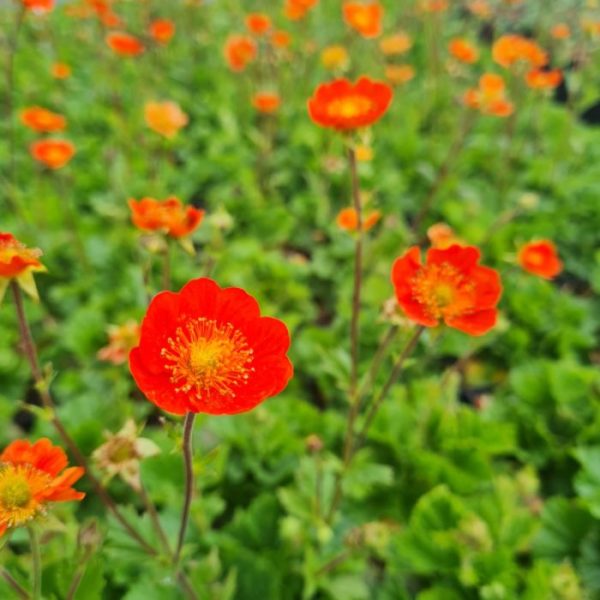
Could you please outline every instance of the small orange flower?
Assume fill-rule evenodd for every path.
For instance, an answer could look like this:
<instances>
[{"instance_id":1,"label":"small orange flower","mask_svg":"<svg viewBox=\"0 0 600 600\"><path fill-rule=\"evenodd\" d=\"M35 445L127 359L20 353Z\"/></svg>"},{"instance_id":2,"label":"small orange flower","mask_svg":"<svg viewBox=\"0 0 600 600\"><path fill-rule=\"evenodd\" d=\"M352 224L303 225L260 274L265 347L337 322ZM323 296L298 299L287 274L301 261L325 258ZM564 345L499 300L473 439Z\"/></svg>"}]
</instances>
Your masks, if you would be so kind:
<instances>
[{"instance_id":1,"label":"small orange flower","mask_svg":"<svg viewBox=\"0 0 600 600\"><path fill-rule=\"evenodd\" d=\"M37 290L33 276L34 272L44 272L47 270L39 260L39 258L42 254L41 250L34 248L28 248L9 233L0 232L0 302L13 278L21 288L35 300L39 300Z\"/></svg>"},{"instance_id":2,"label":"small orange flower","mask_svg":"<svg viewBox=\"0 0 600 600\"><path fill-rule=\"evenodd\" d=\"M468 5L468 10L473 14L483 19L486 19L492 16L492 11L489 4L488 4L487 0L472 0Z\"/></svg>"},{"instance_id":3,"label":"small orange flower","mask_svg":"<svg viewBox=\"0 0 600 600\"><path fill-rule=\"evenodd\" d=\"M413 66L408 64L401 64L397 65L387 65L385 68L385 76L388 81L396 85L401 85L413 79L415 75L415 70Z\"/></svg>"},{"instance_id":4,"label":"small orange flower","mask_svg":"<svg viewBox=\"0 0 600 600\"><path fill-rule=\"evenodd\" d=\"M286 17L291 20L300 20L304 18L309 10L311 10L318 2L318 0L286 0L284 11Z\"/></svg>"},{"instance_id":5,"label":"small orange flower","mask_svg":"<svg viewBox=\"0 0 600 600\"><path fill-rule=\"evenodd\" d=\"M167 44L171 40L175 33L175 25L172 20L164 19L156 19L149 24L149 33L155 41L161 44Z\"/></svg>"},{"instance_id":6,"label":"small orange flower","mask_svg":"<svg viewBox=\"0 0 600 600\"><path fill-rule=\"evenodd\" d=\"M466 245L461 239L457 237L453 229L445 223L436 223L428 228L427 232L427 236L432 247L444 249L454 245Z\"/></svg>"},{"instance_id":7,"label":"small orange flower","mask_svg":"<svg viewBox=\"0 0 600 600\"><path fill-rule=\"evenodd\" d=\"M22 3L26 10L37 12L48 12L52 10L54 6L54 0L22 0Z\"/></svg>"},{"instance_id":8,"label":"small orange flower","mask_svg":"<svg viewBox=\"0 0 600 600\"><path fill-rule=\"evenodd\" d=\"M178 197L171 197L163 201L159 201L152 198L142 198L139 202L131 198L128 203L132 213L132 222L140 229L147 231L162 231L173 238L180 238L190 235L201 223L206 211L197 209L192 206L184 207Z\"/></svg>"},{"instance_id":9,"label":"small orange flower","mask_svg":"<svg viewBox=\"0 0 600 600\"><path fill-rule=\"evenodd\" d=\"M506 99L505 90L505 83L501 76L495 74L487 73L480 78L478 88L468 90L463 99L465 104L470 107L476 109L485 114L501 117L509 116L513 112L514 108L513 104Z\"/></svg>"},{"instance_id":10,"label":"small orange flower","mask_svg":"<svg viewBox=\"0 0 600 600\"><path fill-rule=\"evenodd\" d=\"M383 54L387 56L398 55L404 54L412 47L413 43L412 39L408 34L401 32L383 39L379 43L380 49Z\"/></svg>"},{"instance_id":11,"label":"small orange flower","mask_svg":"<svg viewBox=\"0 0 600 600\"><path fill-rule=\"evenodd\" d=\"M451 55L459 61L469 64L475 63L479 57L479 51L469 42L463 38L455 38L449 42L449 51Z\"/></svg>"},{"instance_id":12,"label":"small orange flower","mask_svg":"<svg viewBox=\"0 0 600 600\"><path fill-rule=\"evenodd\" d=\"M112 32L107 34L105 39L108 46L117 54L121 56L136 56L140 54L144 51L144 46L140 40L133 35L123 32Z\"/></svg>"},{"instance_id":13,"label":"small orange flower","mask_svg":"<svg viewBox=\"0 0 600 600\"><path fill-rule=\"evenodd\" d=\"M144 108L144 115L145 121L149 128L170 140L175 137L179 130L187 125L189 120L187 115L180 107L177 103L170 101L162 102L147 102Z\"/></svg>"},{"instance_id":14,"label":"small orange flower","mask_svg":"<svg viewBox=\"0 0 600 600\"><path fill-rule=\"evenodd\" d=\"M34 142L30 147L30 152L33 158L42 163L47 167L51 169L58 169L66 165L75 154L75 146L70 142L63 139L53 139L50 138Z\"/></svg>"},{"instance_id":15,"label":"small orange flower","mask_svg":"<svg viewBox=\"0 0 600 600\"><path fill-rule=\"evenodd\" d=\"M559 69L555 69L551 70L534 70L527 73L526 78L526 82L529 87L533 89L541 89L543 90L556 88L561 83L563 78L562 71Z\"/></svg>"},{"instance_id":16,"label":"small orange flower","mask_svg":"<svg viewBox=\"0 0 600 600\"><path fill-rule=\"evenodd\" d=\"M51 75L56 79L65 79L69 78L71 74L71 70L70 66L65 63L57 62L52 65L51 70Z\"/></svg>"},{"instance_id":17,"label":"small orange flower","mask_svg":"<svg viewBox=\"0 0 600 600\"><path fill-rule=\"evenodd\" d=\"M122 26L123 22L121 18L115 13L111 11L99 15L100 20L105 27L114 29Z\"/></svg>"},{"instance_id":18,"label":"small orange flower","mask_svg":"<svg viewBox=\"0 0 600 600\"><path fill-rule=\"evenodd\" d=\"M49 503L84 499L85 494L70 487L84 475L84 469L80 467L66 468L68 464L65 452L59 447L53 446L50 440L43 438L32 444L26 440L15 440L0 455L0 537L7 530L27 524L38 516L44 514Z\"/></svg>"},{"instance_id":19,"label":"small orange flower","mask_svg":"<svg viewBox=\"0 0 600 600\"><path fill-rule=\"evenodd\" d=\"M370 38L377 37L381 32L383 15L384 11L382 6L377 2L366 4L355 2L346 2L343 6L343 15L345 22L362 36L366 38Z\"/></svg>"},{"instance_id":20,"label":"small orange flower","mask_svg":"<svg viewBox=\"0 0 600 600\"><path fill-rule=\"evenodd\" d=\"M43 133L61 131L66 127L66 121L65 117L59 114L37 106L33 106L23 110L20 115L21 121L24 125L35 131Z\"/></svg>"},{"instance_id":21,"label":"small orange flower","mask_svg":"<svg viewBox=\"0 0 600 600\"><path fill-rule=\"evenodd\" d=\"M372 125L382 117L387 110L392 100L393 91L387 84L375 81L363 76L354 84L346 79L338 79L326 84L320 84L308 102L308 109L310 117L315 123L324 127L329 127L339 130L351 130Z\"/></svg>"},{"instance_id":22,"label":"small orange flower","mask_svg":"<svg viewBox=\"0 0 600 600\"><path fill-rule=\"evenodd\" d=\"M395 261L392 271L392 280L395 290L396 299L408 318L424 326L430 327L437 326L441 320L447 325L474 336L481 335L488 331L495 325L497 317L497 304L500 298L502 289L499 275L494 269L478 265L480 254L478 249L470 246L464 247L454 245L444 249L431 248L427 252L425 265L421 263L420 251L418 247L412 247L401 257Z\"/></svg>"},{"instance_id":23,"label":"small orange flower","mask_svg":"<svg viewBox=\"0 0 600 600\"><path fill-rule=\"evenodd\" d=\"M277 93L271 92L257 92L252 99L252 104L256 110L264 114L272 114L278 111L281 103L280 97Z\"/></svg>"},{"instance_id":24,"label":"small orange flower","mask_svg":"<svg viewBox=\"0 0 600 600\"><path fill-rule=\"evenodd\" d=\"M561 40L570 38L571 34L570 28L567 24L563 23L558 23L552 27L551 32L551 36L555 39Z\"/></svg>"},{"instance_id":25,"label":"small orange flower","mask_svg":"<svg viewBox=\"0 0 600 600\"><path fill-rule=\"evenodd\" d=\"M124 364L127 360L130 350L139 343L140 331L140 326L135 320L130 320L122 325L116 326L112 325L108 327L108 331L109 341L108 345L100 349L97 354L97 359L117 365Z\"/></svg>"},{"instance_id":26,"label":"small orange flower","mask_svg":"<svg viewBox=\"0 0 600 600\"><path fill-rule=\"evenodd\" d=\"M267 33L271 28L271 20L269 16L265 14L261 13L252 13L247 15L245 21L248 31L257 36L261 36Z\"/></svg>"},{"instance_id":27,"label":"small orange flower","mask_svg":"<svg viewBox=\"0 0 600 600\"><path fill-rule=\"evenodd\" d=\"M257 47L255 42L249 37L241 35L231 35L226 42L224 50L224 55L231 70L240 72L245 69L248 63L252 62L257 57Z\"/></svg>"},{"instance_id":28,"label":"small orange flower","mask_svg":"<svg viewBox=\"0 0 600 600\"><path fill-rule=\"evenodd\" d=\"M428 13L432 13L443 12L447 10L449 6L448 0L421 0L419 7L421 11Z\"/></svg>"},{"instance_id":29,"label":"small orange flower","mask_svg":"<svg viewBox=\"0 0 600 600\"><path fill-rule=\"evenodd\" d=\"M548 240L540 240L535 242L530 242L521 247L518 253L518 261L521 267L526 271L546 279L552 279L558 275L563 269L563 262L559 259L555 244Z\"/></svg>"},{"instance_id":30,"label":"small orange flower","mask_svg":"<svg viewBox=\"0 0 600 600\"><path fill-rule=\"evenodd\" d=\"M349 207L341 210L337 215L336 220L337 226L346 231L356 231L358 228L358 217L356 211L353 207ZM362 222L362 231L370 231L381 218L381 213L379 210L375 210L364 216Z\"/></svg>"},{"instance_id":31,"label":"small orange flower","mask_svg":"<svg viewBox=\"0 0 600 600\"><path fill-rule=\"evenodd\" d=\"M349 65L349 56L347 51L343 46L337 45L332 45L323 49L321 53L321 62L325 68L332 71L344 69Z\"/></svg>"},{"instance_id":32,"label":"small orange flower","mask_svg":"<svg viewBox=\"0 0 600 600\"><path fill-rule=\"evenodd\" d=\"M284 49L290 46L291 40L291 36L289 32L282 30L276 30L271 36L271 42L273 46L280 49Z\"/></svg>"},{"instance_id":33,"label":"small orange flower","mask_svg":"<svg viewBox=\"0 0 600 600\"><path fill-rule=\"evenodd\" d=\"M509 34L501 36L493 45L492 50L492 56L495 62L506 68L523 63L527 64L530 68L541 67L547 64L548 60L548 56L546 52L532 40L516 34Z\"/></svg>"}]
</instances>

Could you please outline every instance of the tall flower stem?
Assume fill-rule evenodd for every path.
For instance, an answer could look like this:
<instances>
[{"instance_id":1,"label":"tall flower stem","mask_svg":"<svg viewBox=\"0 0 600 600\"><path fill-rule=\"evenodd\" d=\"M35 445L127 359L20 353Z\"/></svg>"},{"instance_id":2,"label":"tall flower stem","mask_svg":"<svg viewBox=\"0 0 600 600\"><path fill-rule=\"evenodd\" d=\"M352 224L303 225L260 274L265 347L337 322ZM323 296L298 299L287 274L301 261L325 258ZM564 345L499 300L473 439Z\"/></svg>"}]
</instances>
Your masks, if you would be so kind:
<instances>
[{"instance_id":1,"label":"tall flower stem","mask_svg":"<svg viewBox=\"0 0 600 600\"><path fill-rule=\"evenodd\" d=\"M30 600L30 596L28 592L20 585L4 567L0 567L0 575L11 587L16 593L20 599L25 600Z\"/></svg>"},{"instance_id":2,"label":"tall flower stem","mask_svg":"<svg viewBox=\"0 0 600 600\"><path fill-rule=\"evenodd\" d=\"M92 485L96 494L125 530L147 553L154 556L157 552L129 523L124 517L115 503L101 483L92 473L87 460L67 431L59 417L54 402L48 389L48 384L40 368L36 345L31 334L24 308L22 293L17 283L13 279L10 285L16 309L18 324L23 348L44 407L49 413L52 424L65 444L69 448L77 463L85 469L86 476Z\"/></svg>"},{"instance_id":3,"label":"tall flower stem","mask_svg":"<svg viewBox=\"0 0 600 600\"><path fill-rule=\"evenodd\" d=\"M185 496L181 519L177 546L173 558L173 562L176 568L179 562L189 520L190 511L194 488L193 459L192 436L193 428L195 417L195 413L189 412L185 415L183 438L183 451L185 471Z\"/></svg>"},{"instance_id":4,"label":"tall flower stem","mask_svg":"<svg viewBox=\"0 0 600 600\"><path fill-rule=\"evenodd\" d=\"M161 282L162 286L162 290L170 290L171 286L171 240L167 237L165 241L166 245L164 251L163 259L162 280Z\"/></svg>"},{"instance_id":5,"label":"tall flower stem","mask_svg":"<svg viewBox=\"0 0 600 600\"><path fill-rule=\"evenodd\" d=\"M41 587L42 581L41 558L39 539L38 533L34 526L29 526L28 530L30 542L30 547L32 558L32 570L31 574L32 578L32 595L31 593L32 600L41 600Z\"/></svg>"},{"instance_id":6,"label":"tall flower stem","mask_svg":"<svg viewBox=\"0 0 600 600\"><path fill-rule=\"evenodd\" d=\"M153 502L144 486L142 484L138 491L150 518L156 533L160 540L164 550L167 556L171 556L172 552L169 541L167 537L164 529L161 524L159 515Z\"/></svg>"}]
</instances>

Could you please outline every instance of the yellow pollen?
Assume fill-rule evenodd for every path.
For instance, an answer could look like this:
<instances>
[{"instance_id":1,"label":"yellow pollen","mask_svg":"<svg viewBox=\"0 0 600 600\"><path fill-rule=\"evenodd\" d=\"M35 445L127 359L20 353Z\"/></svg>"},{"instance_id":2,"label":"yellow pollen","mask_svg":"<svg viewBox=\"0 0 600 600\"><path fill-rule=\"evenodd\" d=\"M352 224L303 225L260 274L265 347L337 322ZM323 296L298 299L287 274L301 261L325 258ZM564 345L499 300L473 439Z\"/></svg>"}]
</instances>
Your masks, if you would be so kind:
<instances>
[{"instance_id":1,"label":"yellow pollen","mask_svg":"<svg viewBox=\"0 0 600 600\"><path fill-rule=\"evenodd\" d=\"M372 101L368 98L358 95L355 95L338 99L331 102L328 108L328 114L332 117L339 117L349 119L362 115L370 111L373 105Z\"/></svg>"},{"instance_id":2,"label":"yellow pollen","mask_svg":"<svg viewBox=\"0 0 600 600\"><path fill-rule=\"evenodd\" d=\"M171 373L170 380L176 386L175 391L194 395L197 400L207 401L215 394L223 396L235 397L237 390L246 383L252 370L253 351L249 346L244 335L230 323L218 323L214 319L198 318L187 323L185 327L178 327L173 337L168 338L166 347L161 350L161 355L165 360L165 369Z\"/></svg>"},{"instance_id":3,"label":"yellow pollen","mask_svg":"<svg viewBox=\"0 0 600 600\"><path fill-rule=\"evenodd\" d=\"M0 489L0 503L4 508L8 510L25 507L31 498L31 493L26 480L21 476L17 476L12 479L8 479Z\"/></svg>"},{"instance_id":4,"label":"yellow pollen","mask_svg":"<svg viewBox=\"0 0 600 600\"><path fill-rule=\"evenodd\" d=\"M44 506L34 497L34 490L43 490L51 483L51 478L48 474L33 468L29 465L17 465L8 464L0 466L0 524L9 528L19 526L33 519L36 515L44 510Z\"/></svg>"}]
</instances>

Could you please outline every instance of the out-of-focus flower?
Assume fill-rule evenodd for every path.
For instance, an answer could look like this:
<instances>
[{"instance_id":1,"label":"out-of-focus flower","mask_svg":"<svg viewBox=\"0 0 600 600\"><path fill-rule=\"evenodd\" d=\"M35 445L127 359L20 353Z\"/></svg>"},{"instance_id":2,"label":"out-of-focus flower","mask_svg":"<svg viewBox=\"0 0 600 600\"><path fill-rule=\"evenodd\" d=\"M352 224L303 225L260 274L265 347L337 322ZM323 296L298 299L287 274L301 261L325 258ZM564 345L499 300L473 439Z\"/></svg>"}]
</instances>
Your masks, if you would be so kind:
<instances>
[{"instance_id":1,"label":"out-of-focus flower","mask_svg":"<svg viewBox=\"0 0 600 600\"><path fill-rule=\"evenodd\" d=\"M567 24L563 23L558 23L551 28L551 36L555 39L564 40L562 39L567 39L571 37L571 29Z\"/></svg>"},{"instance_id":2,"label":"out-of-focus flower","mask_svg":"<svg viewBox=\"0 0 600 600\"><path fill-rule=\"evenodd\" d=\"M419 9L423 12L430 13L434 13L443 12L447 10L449 6L448 0L420 0L418 5Z\"/></svg>"},{"instance_id":3,"label":"out-of-focus flower","mask_svg":"<svg viewBox=\"0 0 600 600\"><path fill-rule=\"evenodd\" d=\"M521 267L526 271L546 279L552 279L558 275L563 270L563 264L558 255L556 247L552 241L548 240L537 240L539 241L530 242L522 246L518 253L518 261Z\"/></svg>"},{"instance_id":4,"label":"out-of-focus flower","mask_svg":"<svg viewBox=\"0 0 600 600\"><path fill-rule=\"evenodd\" d=\"M373 158L373 151L372 147L362 144L360 144L355 147L356 160L360 162L370 162Z\"/></svg>"},{"instance_id":5,"label":"out-of-focus flower","mask_svg":"<svg viewBox=\"0 0 600 600\"><path fill-rule=\"evenodd\" d=\"M536 69L527 73L525 80L528 86L533 89L544 90L556 88L562 82L563 76L561 69L545 70Z\"/></svg>"},{"instance_id":6,"label":"out-of-focus flower","mask_svg":"<svg viewBox=\"0 0 600 600\"><path fill-rule=\"evenodd\" d=\"M492 11L490 6L487 0L472 0L467 6L469 11L473 14L483 19L486 19L492 16Z\"/></svg>"},{"instance_id":7,"label":"out-of-focus flower","mask_svg":"<svg viewBox=\"0 0 600 600\"><path fill-rule=\"evenodd\" d=\"M281 103L281 97L276 93L263 91L255 94L252 98L252 104L256 110L264 114L273 114L277 112Z\"/></svg>"},{"instance_id":8,"label":"out-of-focus flower","mask_svg":"<svg viewBox=\"0 0 600 600\"><path fill-rule=\"evenodd\" d=\"M401 85L413 79L415 75L415 70L413 66L408 64L400 64L396 65L387 65L385 68L385 78L391 83L397 85Z\"/></svg>"},{"instance_id":9,"label":"out-of-focus flower","mask_svg":"<svg viewBox=\"0 0 600 600\"><path fill-rule=\"evenodd\" d=\"M53 445L49 439L43 438L32 444L27 440L16 440L6 447L0 455L0 537L6 530L26 525L39 516L45 513L50 503L84 499L85 494L70 487L84 475L84 469L80 467L66 468L68 464L65 452L59 447Z\"/></svg>"},{"instance_id":10,"label":"out-of-focus flower","mask_svg":"<svg viewBox=\"0 0 600 600\"><path fill-rule=\"evenodd\" d=\"M476 109L485 114L501 117L509 116L514 110L514 106L511 102L507 100L505 90L505 83L502 77L495 74L487 73L482 76L479 81L479 87L468 90L465 94L463 99L465 104L470 107Z\"/></svg>"},{"instance_id":11,"label":"out-of-focus flower","mask_svg":"<svg viewBox=\"0 0 600 600\"><path fill-rule=\"evenodd\" d=\"M530 68L538 68L547 64L548 60L548 55L541 47L532 40L516 34L508 34L502 36L496 40L492 47L492 56L495 62L504 67L509 68L516 65L524 64Z\"/></svg>"},{"instance_id":12,"label":"out-of-focus flower","mask_svg":"<svg viewBox=\"0 0 600 600\"><path fill-rule=\"evenodd\" d=\"M346 231L358 231L358 216L355 209L352 207L341 209L336 218L336 222L338 227ZM381 213L378 209L370 212L363 217L362 222L362 231L370 231L381 218Z\"/></svg>"},{"instance_id":13,"label":"out-of-focus flower","mask_svg":"<svg viewBox=\"0 0 600 600\"><path fill-rule=\"evenodd\" d=\"M457 237L453 229L445 223L437 223L430 226L427 231L427 236L433 248L445 249L453 245L466 245L461 239Z\"/></svg>"},{"instance_id":14,"label":"out-of-focus flower","mask_svg":"<svg viewBox=\"0 0 600 600\"><path fill-rule=\"evenodd\" d=\"M168 19L156 19L149 24L149 33L155 41L163 45L169 43L175 33L175 26L174 22Z\"/></svg>"},{"instance_id":15,"label":"out-of-focus flower","mask_svg":"<svg viewBox=\"0 0 600 600\"><path fill-rule=\"evenodd\" d=\"M39 260L43 252L36 248L28 248L20 242L10 233L0 232L0 302L1 302L10 283L14 279L19 286L30 296L37 301L39 298L33 274L36 272L44 272L47 270Z\"/></svg>"},{"instance_id":16,"label":"out-of-focus flower","mask_svg":"<svg viewBox=\"0 0 600 600\"><path fill-rule=\"evenodd\" d=\"M479 265L480 252L476 247L454 245L444 249L431 248L427 252L425 265L421 263L420 251L418 247L412 247L400 258L395 261L392 271L392 281L398 303L408 318L423 326L432 327L437 326L441 320L447 325L474 336L483 335L495 325L497 317L497 306L502 290L499 274L495 270Z\"/></svg>"},{"instance_id":17,"label":"out-of-focus flower","mask_svg":"<svg viewBox=\"0 0 600 600\"><path fill-rule=\"evenodd\" d=\"M63 139L52 139L48 138L43 140L39 140L30 145L30 153L34 159L42 163L47 167L51 169L58 169L66 165L75 154L75 146L70 142Z\"/></svg>"},{"instance_id":18,"label":"out-of-focus flower","mask_svg":"<svg viewBox=\"0 0 600 600\"><path fill-rule=\"evenodd\" d=\"M240 72L245 69L247 65L255 59L257 55L257 44L250 38L243 35L230 35L226 42L224 49L224 55L231 70Z\"/></svg>"},{"instance_id":19,"label":"out-of-focus flower","mask_svg":"<svg viewBox=\"0 0 600 600\"><path fill-rule=\"evenodd\" d=\"M22 0L22 3L26 10L39 13L43 13L48 12L52 10L54 6L54 0Z\"/></svg>"},{"instance_id":20,"label":"out-of-focus flower","mask_svg":"<svg viewBox=\"0 0 600 600\"><path fill-rule=\"evenodd\" d=\"M130 350L139 343L140 331L140 325L134 320L130 320L122 325L112 325L108 327L108 333L109 341L108 345L100 349L97 354L98 360L109 362L115 365L119 365L124 364L127 360Z\"/></svg>"},{"instance_id":21,"label":"out-of-focus flower","mask_svg":"<svg viewBox=\"0 0 600 600\"><path fill-rule=\"evenodd\" d=\"M98 467L102 471L110 478L117 476L121 477L131 488L137 491L141 491L140 464L141 460L160 454L160 449L151 439L139 437L134 419L128 419L122 429L116 433L105 432L104 435L107 441L93 452L92 457Z\"/></svg>"},{"instance_id":22,"label":"out-of-focus flower","mask_svg":"<svg viewBox=\"0 0 600 600\"><path fill-rule=\"evenodd\" d=\"M318 87L308 102L309 115L314 122L324 127L329 127L339 130L352 130L357 128L370 126L381 118L387 110L392 100L393 91L387 84L375 81L363 76L355 84L345 79L338 79Z\"/></svg>"},{"instance_id":23,"label":"out-of-focus flower","mask_svg":"<svg viewBox=\"0 0 600 600\"><path fill-rule=\"evenodd\" d=\"M275 48L284 49L290 46L291 40L291 36L289 32L282 30L278 30L273 32L270 39L272 44Z\"/></svg>"},{"instance_id":24,"label":"out-of-focus flower","mask_svg":"<svg viewBox=\"0 0 600 600\"><path fill-rule=\"evenodd\" d=\"M57 62L52 65L51 70L51 75L56 79L66 79L70 77L71 73L71 69L69 65L61 62Z\"/></svg>"},{"instance_id":25,"label":"out-of-focus flower","mask_svg":"<svg viewBox=\"0 0 600 600\"><path fill-rule=\"evenodd\" d=\"M379 46L382 53L387 56L397 55L401 55L409 51L413 44L412 38L406 33L401 32L394 35L384 38L379 42Z\"/></svg>"},{"instance_id":26,"label":"out-of-focus flower","mask_svg":"<svg viewBox=\"0 0 600 600\"><path fill-rule=\"evenodd\" d=\"M286 18L294 21L303 19L306 15L308 11L312 9L318 2L318 0L286 0L284 11Z\"/></svg>"},{"instance_id":27,"label":"out-of-focus flower","mask_svg":"<svg viewBox=\"0 0 600 600\"><path fill-rule=\"evenodd\" d=\"M112 51L121 56L136 56L140 54L144 51L144 46L140 40L134 36L128 33L115 31L108 33L105 39L108 46Z\"/></svg>"},{"instance_id":28,"label":"out-of-focus flower","mask_svg":"<svg viewBox=\"0 0 600 600\"><path fill-rule=\"evenodd\" d=\"M383 15L384 13L383 6L377 2L372 2L365 4L358 2L345 2L343 6L343 16L345 22L362 36L366 38L371 38L379 36L381 32Z\"/></svg>"},{"instance_id":29,"label":"out-of-focus flower","mask_svg":"<svg viewBox=\"0 0 600 600\"><path fill-rule=\"evenodd\" d=\"M464 38L455 38L449 42L449 51L452 56L459 61L469 64L475 63L479 57L479 50Z\"/></svg>"},{"instance_id":30,"label":"out-of-focus flower","mask_svg":"<svg viewBox=\"0 0 600 600\"><path fill-rule=\"evenodd\" d=\"M113 29L123 26L123 22L121 18L115 13L111 11L99 15L100 20L105 27Z\"/></svg>"},{"instance_id":31,"label":"out-of-focus flower","mask_svg":"<svg viewBox=\"0 0 600 600\"><path fill-rule=\"evenodd\" d=\"M323 49L321 53L321 62L326 69L333 71L346 69L349 63L349 56L345 47L338 45L332 45Z\"/></svg>"},{"instance_id":32,"label":"out-of-focus flower","mask_svg":"<svg viewBox=\"0 0 600 600\"><path fill-rule=\"evenodd\" d=\"M38 106L34 106L25 109L21 112L20 117L22 123L29 128L35 131L44 133L62 131L66 126L66 120L64 116Z\"/></svg>"},{"instance_id":33,"label":"out-of-focus flower","mask_svg":"<svg viewBox=\"0 0 600 600\"><path fill-rule=\"evenodd\" d=\"M246 26L249 32L257 36L263 36L270 30L272 25L270 17L268 15L261 13L252 13L247 15L245 20Z\"/></svg>"},{"instance_id":34,"label":"out-of-focus flower","mask_svg":"<svg viewBox=\"0 0 600 600\"><path fill-rule=\"evenodd\" d=\"M180 200L174 196L161 201L150 198L142 198L141 200L129 199L128 203L132 213L132 220L135 226L144 231L161 231L174 238L180 238L190 235L201 224L205 211L189 206L183 206Z\"/></svg>"},{"instance_id":35,"label":"out-of-focus flower","mask_svg":"<svg viewBox=\"0 0 600 600\"><path fill-rule=\"evenodd\" d=\"M181 129L187 125L189 120L187 115L178 104L172 101L164 101L162 102L146 102L144 109L144 115L145 121L148 127L168 139L174 138L179 131Z\"/></svg>"},{"instance_id":36,"label":"out-of-focus flower","mask_svg":"<svg viewBox=\"0 0 600 600\"><path fill-rule=\"evenodd\" d=\"M250 410L266 399L280 393L287 385L293 374L293 367L286 354L290 343L289 333L284 323L274 318L261 317L257 301L240 288L221 288L213 280L202 278L190 281L178 292L161 292L153 298L143 321L140 345L130 353L130 368L137 385L149 400L167 412L178 414L203 412L213 414L234 414Z\"/></svg>"}]
</instances>

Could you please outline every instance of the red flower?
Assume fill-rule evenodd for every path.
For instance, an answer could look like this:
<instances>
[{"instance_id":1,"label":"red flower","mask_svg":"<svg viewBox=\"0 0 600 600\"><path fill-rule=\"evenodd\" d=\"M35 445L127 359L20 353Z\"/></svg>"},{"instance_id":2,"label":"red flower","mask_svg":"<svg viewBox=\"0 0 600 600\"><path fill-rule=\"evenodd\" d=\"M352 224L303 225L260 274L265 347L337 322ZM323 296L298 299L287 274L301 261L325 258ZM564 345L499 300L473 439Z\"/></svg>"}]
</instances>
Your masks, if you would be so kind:
<instances>
[{"instance_id":1,"label":"red flower","mask_svg":"<svg viewBox=\"0 0 600 600\"><path fill-rule=\"evenodd\" d=\"M52 10L54 6L54 0L22 0L23 5L25 9L37 12L47 12Z\"/></svg>"},{"instance_id":2,"label":"red flower","mask_svg":"<svg viewBox=\"0 0 600 600\"><path fill-rule=\"evenodd\" d=\"M122 56L135 56L141 54L144 50L144 45L135 36L122 32L112 32L106 35L106 43L114 52Z\"/></svg>"},{"instance_id":3,"label":"red flower","mask_svg":"<svg viewBox=\"0 0 600 600\"><path fill-rule=\"evenodd\" d=\"M175 32L175 24L171 20L165 19L156 19L149 24L149 32L152 38L159 43L166 44L171 40Z\"/></svg>"},{"instance_id":4,"label":"red flower","mask_svg":"<svg viewBox=\"0 0 600 600\"><path fill-rule=\"evenodd\" d=\"M66 140L58 139L51 139L47 138L33 143L30 147L30 152L33 158L44 164L47 167L51 169L59 169L68 163L75 154L75 148L72 143Z\"/></svg>"},{"instance_id":5,"label":"red flower","mask_svg":"<svg viewBox=\"0 0 600 600\"><path fill-rule=\"evenodd\" d=\"M518 261L521 267L526 271L546 279L552 279L562 271L563 265L557 254L556 246L550 240L541 240L534 242L530 242L521 247L518 254Z\"/></svg>"},{"instance_id":6,"label":"red flower","mask_svg":"<svg viewBox=\"0 0 600 600\"><path fill-rule=\"evenodd\" d=\"M281 98L277 93L271 92L257 92L252 98L252 106L258 111L264 114L272 114L277 112L281 103Z\"/></svg>"},{"instance_id":7,"label":"red flower","mask_svg":"<svg viewBox=\"0 0 600 600\"><path fill-rule=\"evenodd\" d=\"M20 113L21 122L26 126L38 132L53 132L63 130L66 126L66 120L64 116L38 106L34 106L25 109Z\"/></svg>"},{"instance_id":8,"label":"red flower","mask_svg":"<svg viewBox=\"0 0 600 600\"><path fill-rule=\"evenodd\" d=\"M128 203L132 212L132 221L139 228L146 231L163 231L172 237L177 238L185 237L191 233L201 224L205 211L190 206L184 207L179 199L175 197L171 197L163 201L159 201L152 198L142 198L139 202L131 198Z\"/></svg>"},{"instance_id":9,"label":"red flower","mask_svg":"<svg viewBox=\"0 0 600 600\"><path fill-rule=\"evenodd\" d=\"M375 81L363 76L354 84L346 79L338 79L326 84L320 85L308 102L308 108L310 116L314 122L321 126L334 128L340 130L350 130L371 125L381 118L389 107L393 94L392 88L384 83Z\"/></svg>"},{"instance_id":10,"label":"red flower","mask_svg":"<svg viewBox=\"0 0 600 600\"><path fill-rule=\"evenodd\" d=\"M480 256L480 251L476 247L454 245L444 249L428 249L425 266L420 261L420 251L418 247L412 247L400 258L395 261L392 271L392 280L397 300L407 317L420 324L429 327L436 326L441 320L447 325L472 335L482 335L495 325L497 316L496 306L500 298L502 290L499 275L495 270L477 264Z\"/></svg>"},{"instance_id":11,"label":"red flower","mask_svg":"<svg viewBox=\"0 0 600 600\"><path fill-rule=\"evenodd\" d=\"M53 446L50 440L43 438L32 444L26 440L17 440L10 444L0 455L0 536L8 529L24 525L39 515L44 513L49 502L61 502L73 500L81 500L86 494L74 490L71 486L84 475L84 469L80 467L66 468L68 463L65 452L59 447Z\"/></svg>"},{"instance_id":12,"label":"red flower","mask_svg":"<svg viewBox=\"0 0 600 600\"><path fill-rule=\"evenodd\" d=\"M212 279L200 278L189 282L179 293L163 292L154 297L143 320L140 344L130 353L130 368L136 383L149 400L169 413L203 412L213 414L232 414L248 411L266 399L279 393L285 388L293 373L293 368L286 354L290 343L289 333L283 322L273 318L260 316L260 309L255 299L240 288L220 288Z\"/></svg>"},{"instance_id":13,"label":"red flower","mask_svg":"<svg viewBox=\"0 0 600 600\"><path fill-rule=\"evenodd\" d=\"M252 33L257 36L261 36L268 32L271 28L271 20L269 16L265 14L259 13L252 13L246 16L245 22L247 29Z\"/></svg>"},{"instance_id":14,"label":"red flower","mask_svg":"<svg viewBox=\"0 0 600 600\"><path fill-rule=\"evenodd\" d=\"M250 37L239 35L231 35L227 40L224 49L224 55L231 70L236 71L240 71L244 70L248 63L252 62L256 57L258 49L255 42Z\"/></svg>"}]
</instances>

